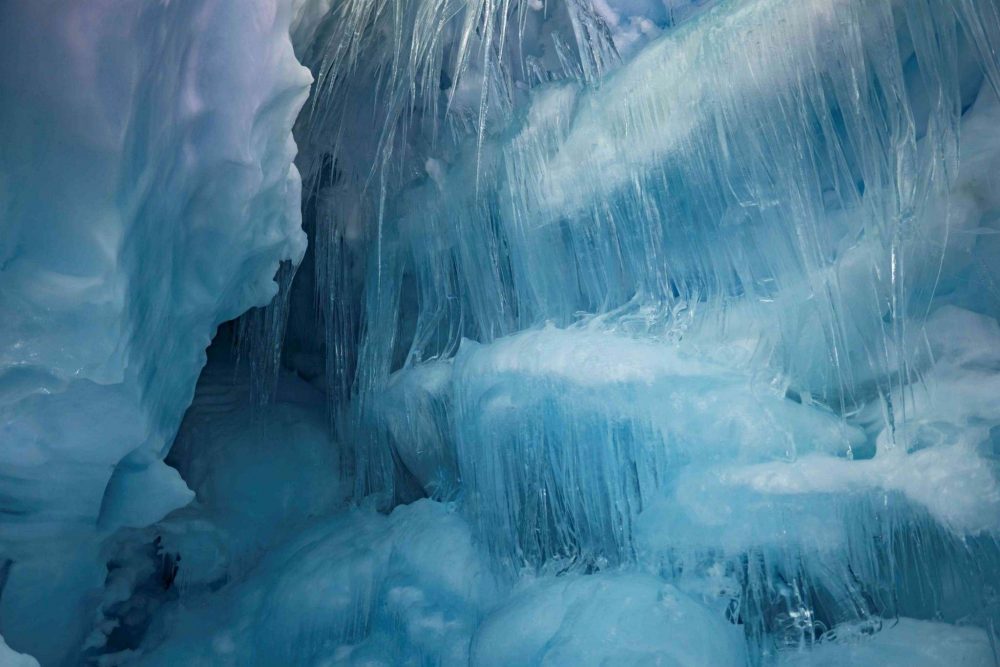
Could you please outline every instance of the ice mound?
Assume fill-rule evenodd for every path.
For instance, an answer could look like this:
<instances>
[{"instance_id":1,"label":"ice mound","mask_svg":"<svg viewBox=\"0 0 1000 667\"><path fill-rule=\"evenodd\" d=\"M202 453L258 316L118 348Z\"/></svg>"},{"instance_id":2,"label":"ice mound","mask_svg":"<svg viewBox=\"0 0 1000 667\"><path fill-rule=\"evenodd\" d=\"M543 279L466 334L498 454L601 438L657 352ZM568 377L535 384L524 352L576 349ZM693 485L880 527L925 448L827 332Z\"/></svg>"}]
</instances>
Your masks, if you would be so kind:
<instances>
[{"instance_id":1,"label":"ice mound","mask_svg":"<svg viewBox=\"0 0 1000 667\"><path fill-rule=\"evenodd\" d=\"M218 593L187 600L182 614L176 614L161 631L166 639L142 658L141 665L207 664L230 665L320 664L333 665L468 665L469 638L495 587L474 547L466 524L445 506L427 500L399 508L387 517L371 511L354 510L316 523L271 551L256 568Z\"/></svg>"},{"instance_id":2,"label":"ice mound","mask_svg":"<svg viewBox=\"0 0 1000 667\"><path fill-rule=\"evenodd\" d=\"M163 638L155 632L158 614L171 610L177 599L211 594L232 581L242 580L276 544L281 544L322 518L343 510L350 485L340 476L338 452L329 445L322 393L288 372L279 374L274 403L256 406L251 399L252 386L246 369L236 365L228 343L218 342L209 349L208 360L167 461L197 496L190 504L154 524L118 532L106 540L100 556L106 564L103 590L85 646L89 660L122 660Z\"/></svg>"},{"instance_id":3,"label":"ice mound","mask_svg":"<svg viewBox=\"0 0 1000 667\"><path fill-rule=\"evenodd\" d=\"M14 651L8 647L0 635L0 663L12 667L38 667L39 663L32 657Z\"/></svg>"},{"instance_id":4,"label":"ice mound","mask_svg":"<svg viewBox=\"0 0 1000 667\"><path fill-rule=\"evenodd\" d=\"M903 618L886 624L877 634L851 633L849 628L841 629L843 637L831 633L830 639L808 653L787 654L776 662L783 667L837 667L845 665L903 665L915 667L936 667L943 665L974 667L994 664L994 654L986 635L981 628L953 626L945 624Z\"/></svg>"},{"instance_id":5,"label":"ice mound","mask_svg":"<svg viewBox=\"0 0 1000 667\"><path fill-rule=\"evenodd\" d=\"M701 359L674 346L586 328L565 330L549 327L500 339L488 346L464 343L456 358L453 385L457 458L469 513L496 554L511 565L539 564L551 558L617 563L631 559L630 526L640 511L686 467L726 462L760 463L793 459L812 451L844 456L865 437L825 411L793 402L769 386L755 387L751 377L738 369Z\"/></svg>"},{"instance_id":6,"label":"ice mound","mask_svg":"<svg viewBox=\"0 0 1000 667\"><path fill-rule=\"evenodd\" d=\"M349 481L340 474L340 461L336 449L329 444L322 393L293 375L281 373L274 403L261 406L252 404L248 374L235 365L228 351L215 344L209 351L209 361L198 381L195 397L187 412L167 461L176 468L197 496L192 512L210 516L214 523L230 531L230 547L258 548L274 538L276 532L286 531L342 506L349 494Z\"/></svg>"},{"instance_id":7,"label":"ice mound","mask_svg":"<svg viewBox=\"0 0 1000 667\"><path fill-rule=\"evenodd\" d=\"M559 577L529 582L483 621L474 639L472 664L478 667L498 667L506 665L670 665L674 666L739 665L745 662L743 643L739 630L669 584L649 575L621 574Z\"/></svg>"}]
</instances>

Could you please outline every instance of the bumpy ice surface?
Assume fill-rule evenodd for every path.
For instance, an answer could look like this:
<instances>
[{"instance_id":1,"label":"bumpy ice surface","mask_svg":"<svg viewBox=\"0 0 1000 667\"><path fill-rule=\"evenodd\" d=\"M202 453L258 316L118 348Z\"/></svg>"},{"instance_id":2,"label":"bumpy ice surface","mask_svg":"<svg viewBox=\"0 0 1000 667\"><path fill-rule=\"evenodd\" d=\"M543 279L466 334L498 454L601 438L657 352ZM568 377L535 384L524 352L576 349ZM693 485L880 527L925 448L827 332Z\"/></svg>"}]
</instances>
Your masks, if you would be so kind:
<instances>
[{"instance_id":1,"label":"bumpy ice surface","mask_svg":"<svg viewBox=\"0 0 1000 667\"><path fill-rule=\"evenodd\" d=\"M1000 617L1000 4L995 0L446 1L210 0L159 4L107 0L68 8L46 1L0 7L0 663L50 665L995 665Z\"/></svg>"}]
</instances>

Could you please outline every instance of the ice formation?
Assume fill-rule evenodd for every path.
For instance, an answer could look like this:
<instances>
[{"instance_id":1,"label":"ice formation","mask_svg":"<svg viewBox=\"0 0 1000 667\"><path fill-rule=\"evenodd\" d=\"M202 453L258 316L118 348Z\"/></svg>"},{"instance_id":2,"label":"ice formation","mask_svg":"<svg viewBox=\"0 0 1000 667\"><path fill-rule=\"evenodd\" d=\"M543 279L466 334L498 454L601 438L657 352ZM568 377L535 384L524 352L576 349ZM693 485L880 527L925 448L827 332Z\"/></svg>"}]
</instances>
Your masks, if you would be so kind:
<instances>
[{"instance_id":1,"label":"ice formation","mask_svg":"<svg viewBox=\"0 0 1000 667\"><path fill-rule=\"evenodd\" d=\"M299 217L300 180L295 169L291 126L308 93L309 73L295 60L288 32L292 11L281 2L225 2L183 3L99 2L95 3L15 2L0 7L0 210L3 217L0 239L0 439L0 554L10 567L0 604L0 620L6 640L50 665L71 649L88 623L93 590L100 587L106 570L99 556L100 540L120 526L148 526L194 496L176 471L162 463L191 395L215 326L274 296L273 278L281 259L300 259L306 245Z\"/></svg>"},{"instance_id":2,"label":"ice formation","mask_svg":"<svg viewBox=\"0 0 1000 667\"><path fill-rule=\"evenodd\" d=\"M1000 665L1000 3L996 0L200 0L154 3L107 0L66 6L46 0L0 5L0 664L83 665L969 665Z\"/></svg>"}]
</instances>

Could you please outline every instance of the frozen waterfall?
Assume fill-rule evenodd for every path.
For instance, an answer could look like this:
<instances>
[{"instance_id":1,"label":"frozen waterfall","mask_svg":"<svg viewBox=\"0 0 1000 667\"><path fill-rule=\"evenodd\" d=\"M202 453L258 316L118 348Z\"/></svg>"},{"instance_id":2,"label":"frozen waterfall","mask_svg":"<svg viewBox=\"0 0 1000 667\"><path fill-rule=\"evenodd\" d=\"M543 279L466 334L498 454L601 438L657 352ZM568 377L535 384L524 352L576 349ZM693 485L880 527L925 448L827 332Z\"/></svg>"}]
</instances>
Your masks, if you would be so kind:
<instances>
[{"instance_id":1,"label":"frozen waterfall","mask_svg":"<svg viewBox=\"0 0 1000 667\"><path fill-rule=\"evenodd\" d=\"M0 1L0 665L444 666L936 667L1000 665L1000 0L91 0Z\"/></svg>"}]
</instances>

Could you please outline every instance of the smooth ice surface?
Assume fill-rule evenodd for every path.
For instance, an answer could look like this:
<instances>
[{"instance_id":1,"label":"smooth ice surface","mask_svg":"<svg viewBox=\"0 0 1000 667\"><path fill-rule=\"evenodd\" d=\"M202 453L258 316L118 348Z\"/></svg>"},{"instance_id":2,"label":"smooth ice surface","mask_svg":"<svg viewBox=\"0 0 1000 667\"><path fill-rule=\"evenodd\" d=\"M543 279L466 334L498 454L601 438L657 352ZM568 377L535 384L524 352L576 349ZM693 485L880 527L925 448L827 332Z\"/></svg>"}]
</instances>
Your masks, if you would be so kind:
<instances>
[{"instance_id":1,"label":"smooth ice surface","mask_svg":"<svg viewBox=\"0 0 1000 667\"><path fill-rule=\"evenodd\" d=\"M926 621L902 618L885 626L874 636L858 635L832 639L807 654L788 655L777 663L783 667L837 667L845 665L905 665L915 667L934 667L945 665L965 666L969 667L994 664L994 654L985 632L978 628L959 627Z\"/></svg>"},{"instance_id":2,"label":"smooth ice surface","mask_svg":"<svg viewBox=\"0 0 1000 667\"><path fill-rule=\"evenodd\" d=\"M38 667L39 663L33 657L11 650L0 635L0 664L12 667Z\"/></svg>"},{"instance_id":3,"label":"smooth ice surface","mask_svg":"<svg viewBox=\"0 0 1000 667\"><path fill-rule=\"evenodd\" d=\"M738 630L672 586L655 577L644 575L593 575L581 577L565 577L529 582L483 622L473 642L473 664L484 667L499 667L505 665L559 665L590 664L695 666L700 665L737 665L744 661L742 638Z\"/></svg>"},{"instance_id":4,"label":"smooth ice surface","mask_svg":"<svg viewBox=\"0 0 1000 667\"><path fill-rule=\"evenodd\" d=\"M333 665L461 665L468 664L469 638L492 587L489 574L473 547L468 528L454 512L439 504L426 500L395 510L388 518L372 511L354 510L317 522L272 550L256 567L218 594L194 595L163 629L167 639L139 662L146 665L205 664L228 665L320 664Z\"/></svg>"}]
</instances>

